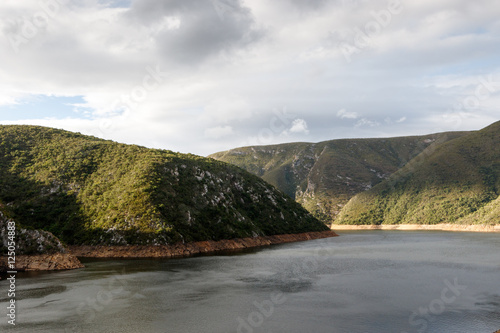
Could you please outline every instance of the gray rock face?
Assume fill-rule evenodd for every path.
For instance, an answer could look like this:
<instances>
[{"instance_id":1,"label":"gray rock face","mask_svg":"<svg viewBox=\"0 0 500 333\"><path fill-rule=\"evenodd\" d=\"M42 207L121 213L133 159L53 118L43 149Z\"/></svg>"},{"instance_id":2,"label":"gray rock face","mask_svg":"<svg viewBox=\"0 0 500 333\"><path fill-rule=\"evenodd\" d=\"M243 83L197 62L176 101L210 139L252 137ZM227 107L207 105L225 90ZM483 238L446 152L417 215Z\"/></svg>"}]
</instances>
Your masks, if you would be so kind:
<instances>
[{"instance_id":1,"label":"gray rock face","mask_svg":"<svg viewBox=\"0 0 500 333\"><path fill-rule=\"evenodd\" d=\"M7 246L9 241L8 226L11 225L15 225L15 233L16 255L31 254L41 254L64 253L67 251L66 250L58 238L57 238L50 232L39 230L29 230L21 227L13 220L6 217L4 213L0 211L0 249L2 249L2 253L6 253Z\"/></svg>"},{"instance_id":2,"label":"gray rock face","mask_svg":"<svg viewBox=\"0 0 500 333\"><path fill-rule=\"evenodd\" d=\"M31 230L23 228L13 220L9 218L0 210L0 272L4 272L9 270L24 271L58 270L82 268L83 266L76 256L69 254L59 239L49 232L40 230ZM7 256L9 248L9 242L12 242L12 231L16 232L14 236L15 248L15 261L14 268L8 266L9 262L9 256Z\"/></svg>"}]
</instances>

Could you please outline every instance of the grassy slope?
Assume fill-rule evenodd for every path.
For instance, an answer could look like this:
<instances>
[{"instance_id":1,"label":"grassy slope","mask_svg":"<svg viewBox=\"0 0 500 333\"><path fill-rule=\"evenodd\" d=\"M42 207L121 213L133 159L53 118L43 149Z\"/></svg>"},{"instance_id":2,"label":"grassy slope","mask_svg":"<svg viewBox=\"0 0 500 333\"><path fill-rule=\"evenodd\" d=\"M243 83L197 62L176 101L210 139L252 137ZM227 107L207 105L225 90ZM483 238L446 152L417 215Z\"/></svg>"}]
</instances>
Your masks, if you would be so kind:
<instances>
[{"instance_id":1,"label":"grassy slope","mask_svg":"<svg viewBox=\"0 0 500 333\"><path fill-rule=\"evenodd\" d=\"M60 130L33 126L0 126L0 200L5 203L10 215L18 222L27 227L50 231L67 243L108 244L139 243L169 243L177 241L214 240L240 237L325 230L324 226L288 197L259 178L233 166L210 159L112 142Z\"/></svg>"},{"instance_id":2,"label":"grassy slope","mask_svg":"<svg viewBox=\"0 0 500 333\"><path fill-rule=\"evenodd\" d=\"M296 143L267 146L245 147L214 154L209 157L237 165L261 177L293 197L315 216L326 223L331 223L345 204L356 194L367 190L384 180L428 147L437 145L448 140L464 135L462 132L382 139L351 139L327 141L315 144L307 143Z\"/></svg>"},{"instance_id":3,"label":"grassy slope","mask_svg":"<svg viewBox=\"0 0 500 333\"><path fill-rule=\"evenodd\" d=\"M450 141L424 152L388 179L371 190L356 196L346 206L335 223L348 224L393 224L482 223L498 223L500 207L499 195L500 187L500 121L484 129Z\"/></svg>"}]
</instances>

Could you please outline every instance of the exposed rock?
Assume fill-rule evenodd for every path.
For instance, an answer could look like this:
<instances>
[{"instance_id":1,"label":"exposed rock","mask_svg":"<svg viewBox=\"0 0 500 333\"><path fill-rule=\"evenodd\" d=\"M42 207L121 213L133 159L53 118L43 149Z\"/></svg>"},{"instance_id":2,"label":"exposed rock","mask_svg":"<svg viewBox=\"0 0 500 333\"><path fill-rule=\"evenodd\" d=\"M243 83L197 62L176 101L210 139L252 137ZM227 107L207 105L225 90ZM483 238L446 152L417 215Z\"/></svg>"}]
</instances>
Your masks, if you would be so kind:
<instances>
[{"instance_id":1,"label":"exposed rock","mask_svg":"<svg viewBox=\"0 0 500 333\"><path fill-rule=\"evenodd\" d=\"M67 249L62 245L58 238L49 232L40 230L31 230L23 228L12 220L7 218L4 213L0 211L0 249L3 249L0 253L0 272L11 271L31 271L60 270L82 268L83 266L79 260L73 255L67 253ZM8 256L2 255L7 253L9 241L8 228L9 225L14 225L15 237L14 235L15 249L15 267L12 269L8 268Z\"/></svg>"},{"instance_id":2,"label":"exposed rock","mask_svg":"<svg viewBox=\"0 0 500 333\"><path fill-rule=\"evenodd\" d=\"M55 253L59 252L64 253L66 251L59 239L49 232L41 230L31 230L23 228L13 220L6 217L4 213L0 211L0 250L2 247L7 248L8 240L8 230L7 226L11 224L15 225L15 233L16 253L17 255L26 254L32 254Z\"/></svg>"},{"instance_id":3,"label":"exposed rock","mask_svg":"<svg viewBox=\"0 0 500 333\"><path fill-rule=\"evenodd\" d=\"M24 255L16 256L16 271L37 271L60 270L83 268L83 266L77 257L106 258L164 258L185 257L200 254L207 254L228 251L232 251L284 243L304 241L338 236L334 231L322 231L297 234L290 234L237 239L216 241L204 241L188 243L179 243L171 245L147 246L142 245L122 246L74 246L70 247L70 253L40 254L34 255ZM7 257L3 255L0 259L0 271L7 271Z\"/></svg>"},{"instance_id":4,"label":"exposed rock","mask_svg":"<svg viewBox=\"0 0 500 333\"><path fill-rule=\"evenodd\" d=\"M62 270L75 269L84 267L82 263L74 255L66 253L57 253L53 254L24 255L16 256L15 269L10 269L8 270L23 271L39 271ZM7 257L3 255L0 259L0 271L7 271Z\"/></svg>"},{"instance_id":5,"label":"exposed rock","mask_svg":"<svg viewBox=\"0 0 500 333\"><path fill-rule=\"evenodd\" d=\"M216 241L204 241L188 243L179 243L171 245L146 246L142 245L120 246L70 246L70 252L78 257L101 258L167 258L191 256L191 255L213 253L259 247L277 244L311 240L338 236L334 231L323 231L321 232L312 232L296 234L291 234L267 236Z\"/></svg>"}]
</instances>

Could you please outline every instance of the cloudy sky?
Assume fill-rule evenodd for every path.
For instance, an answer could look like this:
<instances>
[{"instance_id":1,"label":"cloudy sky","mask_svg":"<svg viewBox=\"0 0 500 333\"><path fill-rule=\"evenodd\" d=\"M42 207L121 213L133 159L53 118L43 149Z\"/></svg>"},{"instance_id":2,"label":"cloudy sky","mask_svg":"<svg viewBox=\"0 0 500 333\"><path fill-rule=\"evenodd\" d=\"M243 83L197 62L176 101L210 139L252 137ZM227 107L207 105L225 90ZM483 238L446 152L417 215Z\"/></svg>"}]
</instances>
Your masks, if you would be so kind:
<instances>
[{"instance_id":1,"label":"cloudy sky","mask_svg":"<svg viewBox=\"0 0 500 333\"><path fill-rule=\"evenodd\" d=\"M492 0L272 0L8 0L0 2L0 124L33 124L66 129L117 141L204 155L240 146L299 141L314 142L339 138L397 136L455 130L476 130L500 119L500 6Z\"/></svg>"}]
</instances>

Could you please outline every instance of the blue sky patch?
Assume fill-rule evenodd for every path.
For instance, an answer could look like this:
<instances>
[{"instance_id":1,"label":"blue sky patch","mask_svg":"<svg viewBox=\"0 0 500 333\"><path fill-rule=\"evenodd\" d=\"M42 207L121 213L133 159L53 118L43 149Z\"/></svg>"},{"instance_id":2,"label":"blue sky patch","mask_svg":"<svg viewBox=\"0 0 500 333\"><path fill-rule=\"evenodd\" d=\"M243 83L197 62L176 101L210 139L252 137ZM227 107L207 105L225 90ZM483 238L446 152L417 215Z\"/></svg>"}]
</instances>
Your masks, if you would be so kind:
<instances>
[{"instance_id":1,"label":"blue sky patch","mask_svg":"<svg viewBox=\"0 0 500 333\"><path fill-rule=\"evenodd\" d=\"M34 95L21 101L17 104L4 106L0 106L0 121L8 121L32 119L56 118L60 119L69 118L91 118L91 109L82 107L75 105L86 103L82 96L64 97L41 95Z\"/></svg>"}]
</instances>

